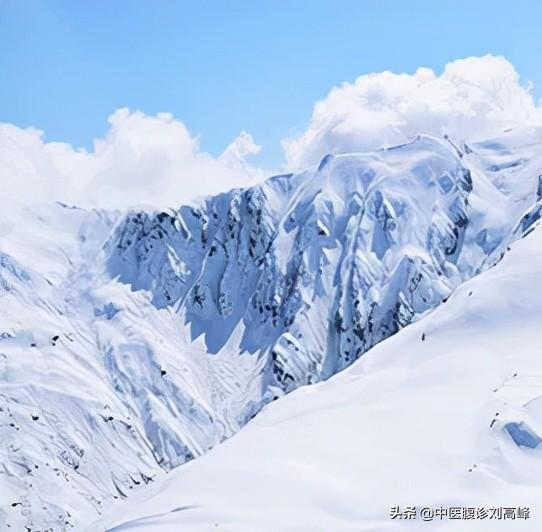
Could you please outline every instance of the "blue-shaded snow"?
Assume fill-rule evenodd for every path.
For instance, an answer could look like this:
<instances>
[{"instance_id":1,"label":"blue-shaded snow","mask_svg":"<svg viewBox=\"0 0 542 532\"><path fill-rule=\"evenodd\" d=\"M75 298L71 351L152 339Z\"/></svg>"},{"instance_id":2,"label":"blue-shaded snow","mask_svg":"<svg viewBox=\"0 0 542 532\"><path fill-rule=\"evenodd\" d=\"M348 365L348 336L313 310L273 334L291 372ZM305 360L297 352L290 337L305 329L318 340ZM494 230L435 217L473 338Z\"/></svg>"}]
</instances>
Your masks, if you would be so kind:
<instances>
[{"instance_id":1,"label":"blue-shaded snow","mask_svg":"<svg viewBox=\"0 0 542 532\"><path fill-rule=\"evenodd\" d=\"M538 447L542 441L540 437L530 429L530 427L523 422L515 423L517 422L510 422L505 425L505 429L517 445L534 449Z\"/></svg>"}]
</instances>

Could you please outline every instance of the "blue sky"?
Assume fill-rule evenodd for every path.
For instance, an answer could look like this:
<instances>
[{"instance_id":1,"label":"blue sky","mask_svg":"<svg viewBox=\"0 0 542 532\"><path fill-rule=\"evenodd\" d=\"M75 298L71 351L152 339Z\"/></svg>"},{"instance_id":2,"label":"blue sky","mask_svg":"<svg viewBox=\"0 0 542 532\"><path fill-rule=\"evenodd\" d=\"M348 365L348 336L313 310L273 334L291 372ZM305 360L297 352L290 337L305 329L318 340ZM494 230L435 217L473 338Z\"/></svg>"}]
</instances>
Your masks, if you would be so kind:
<instances>
[{"instance_id":1,"label":"blue sky","mask_svg":"<svg viewBox=\"0 0 542 532\"><path fill-rule=\"evenodd\" d=\"M216 155L242 130L249 131L264 148L259 156L261 164L275 164L281 157L280 139L305 129L315 102L326 95L332 86L366 73L390 69L397 72L412 72L425 65L440 73L446 62L471 55L502 54L512 62L524 81L533 81L537 98L542 94L542 39L540 30L542 3L536 1L492 2L478 1L309 1L136 1L0 0L0 121L44 129L47 140L67 141L77 146L90 147L92 139L103 135L108 128L107 117L117 108L126 106L152 114L166 110L185 123L192 133L200 135L202 148Z\"/></svg>"}]
</instances>

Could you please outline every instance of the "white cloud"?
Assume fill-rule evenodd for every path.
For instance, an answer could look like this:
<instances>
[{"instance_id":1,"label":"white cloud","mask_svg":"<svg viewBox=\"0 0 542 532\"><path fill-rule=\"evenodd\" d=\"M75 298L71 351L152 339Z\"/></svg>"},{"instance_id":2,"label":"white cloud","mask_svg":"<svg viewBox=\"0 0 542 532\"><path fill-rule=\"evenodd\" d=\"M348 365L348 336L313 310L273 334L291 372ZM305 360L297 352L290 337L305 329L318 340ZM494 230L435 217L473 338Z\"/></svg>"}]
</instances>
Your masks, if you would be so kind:
<instances>
[{"instance_id":1,"label":"white cloud","mask_svg":"<svg viewBox=\"0 0 542 532\"><path fill-rule=\"evenodd\" d=\"M57 200L76 205L121 208L145 203L159 207L175 206L201 195L212 194L234 187L245 186L261 180L270 173L249 165L245 158L261 150L248 133L243 132L216 158L200 150L198 141L180 121L165 113L153 116L120 108L109 117L109 130L104 137L95 141L92 151L78 150L68 144L44 141L42 132L0 123L0 180L3 210L7 206ZM307 130L298 137L284 140L286 166L295 169L317 163L325 154L365 150L406 142L419 133L441 134L447 133L459 141L490 137L509 127L542 123L542 111L534 102L528 87L523 87L513 66L502 57L488 56L461 60L448 64L441 75L422 67L412 75L387 72L362 76L355 81L333 89L325 99L317 103Z\"/></svg>"},{"instance_id":2,"label":"white cloud","mask_svg":"<svg viewBox=\"0 0 542 532\"><path fill-rule=\"evenodd\" d=\"M506 59L489 55L484 57L473 57L449 63L440 76L429 69L420 67L413 75L386 72L361 76L353 83L347 83L332 89L328 96L316 104L307 130L297 137L283 140L287 167L296 169L317 163L325 154L371 150L383 146L403 143L422 133L437 135L447 134L459 140L473 140L492 137L505 128L529 125L541 126L542 112L533 100L529 87L523 87L514 68Z\"/></svg>"},{"instance_id":3,"label":"white cloud","mask_svg":"<svg viewBox=\"0 0 542 532\"><path fill-rule=\"evenodd\" d=\"M57 200L76 205L122 208L134 205L177 206L198 196L215 193L234 187L248 185L261 178L261 171L251 168L243 158L256 152L259 148L245 131L217 159L201 151L197 141L182 123L165 113L153 116L120 108L109 117L110 128L104 138L96 140L92 151L77 150L67 143L44 142L42 132L32 128L24 129L8 124L0 124L0 178L5 200L26 204Z\"/></svg>"}]
</instances>

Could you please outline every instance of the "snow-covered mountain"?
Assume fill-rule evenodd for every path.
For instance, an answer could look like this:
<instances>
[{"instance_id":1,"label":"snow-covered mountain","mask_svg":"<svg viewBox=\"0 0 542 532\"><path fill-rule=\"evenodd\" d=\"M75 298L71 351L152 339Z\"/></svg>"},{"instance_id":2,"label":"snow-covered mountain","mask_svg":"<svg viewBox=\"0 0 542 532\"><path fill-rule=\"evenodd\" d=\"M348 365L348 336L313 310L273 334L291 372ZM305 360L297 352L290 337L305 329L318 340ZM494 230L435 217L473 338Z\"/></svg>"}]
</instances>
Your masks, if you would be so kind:
<instances>
[{"instance_id":1,"label":"snow-covered mountain","mask_svg":"<svg viewBox=\"0 0 542 532\"><path fill-rule=\"evenodd\" d=\"M347 370L316 386L303 387L267 407L238 434L199 459L175 470L161 485L148 488L120 505L111 517L92 527L92 531L176 532L181 530L238 532L417 531L540 531L540 480L542 473L542 358L540 354L540 326L542 322L542 229L538 229L514 245L498 266L458 287L447 303L375 347Z\"/></svg>"},{"instance_id":2,"label":"snow-covered mountain","mask_svg":"<svg viewBox=\"0 0 542 532\"><path fill-rule=\"evenodd\" d=\"M458 285L501 260L512 242L530 231L540 216L542 192L540 142L529 142L531 135L509 131L499 139L466 146L444 139L421 137L408 144L371 153L324 157L318 167L300 174L277 176L247 190L235 190L174 211L121 213L86 211L61 205L29 210L0 241L0 441L1 528L17 530L80 530L111 504L234 434L266 404L300 386L324 380L351 364L369 349L446 300Z\"/></svg>"}]
</instances>

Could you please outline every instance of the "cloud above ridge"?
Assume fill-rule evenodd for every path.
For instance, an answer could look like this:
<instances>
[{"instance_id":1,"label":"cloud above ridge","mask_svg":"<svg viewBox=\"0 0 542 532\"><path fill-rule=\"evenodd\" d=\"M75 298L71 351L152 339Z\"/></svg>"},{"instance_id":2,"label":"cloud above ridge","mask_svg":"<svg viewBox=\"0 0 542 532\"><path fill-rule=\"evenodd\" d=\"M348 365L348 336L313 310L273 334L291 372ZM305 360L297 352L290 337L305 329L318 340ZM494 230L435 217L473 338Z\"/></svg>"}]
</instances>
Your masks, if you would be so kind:
<instances>
[{"instance_id":1,"label":"cloud above ridge","mask_svg":"<svg viewBox=\"0 0 542 532\"><path fill-rule=\"evenodd\" d=\"M521 85L518 74L512 64L502 57L488 55L458 60L448 64L440 76L429 68L419 68L413 75L385 72L360 76L356 81L333 88L324 99L316 103L308 128L298 136L282 140L287 168L297 169L316 164L325 154L365 151L409 141L420 133L439 135L447 134L456 139L468 141L490 138L507 128L530 125L542 126L542 109L533 99L530 87Z\"/></svg>"},{"instance_id":2,"label":"cloud above ridge","mask_svg":"<svg viewBox=\"0 0 542 532\"><path fill-rule=\"evenodd\" d=\"M166 112L153 116L124 108L116 111L108 118L109 129L103 138L96 139L91 151L76 149L68 143L45 142L41 131L33 128L24 129L10 124L0 123L0 179L4 206L56 201L88 207L123 208L140 205L176 206L200 196L213 194L235 187L247 186L262 180L270 173L250 164L246 158L258 153L261 147L244 131L228 145L219 157L201 151L198 140L183 123ZM282 140L284 155L283 166L288 169L301 169L317 163L325 154L364 151L406 142L421 133L437 135L448 134L458 141L490 138L511 127L535 126L542 129L542 109L534 100L529 86L522 85L512 64L501 56L469 57L449 63L440 76L428 68L420 68L413 74L398 74L387 72L363 75L353 82L333 88L324 99L316 103L308 127L300 135Z\"/></svg>"},{"instance_id":3,"label":"cloud above ridge","mask_svg":"<svg viewBox=\"0 0 542 532\"><path fill-rule=\"evenodd\" d=\"M10 124L0 124L0 174L4 196L14 202L28 204L45 201L60 201L81 206L119 208L145 204L159 207L176 206L200 196L217 193L229 188L250 185L262 178L261 172L247 163L244 157L257 152L259 148L249 134L243 132L230 144L221 157L216 158L200 150L197 138L193 137L183 123L166 113L150 116L123 108L114 112L108 119L110 127L104 138L95 140L92 151L74 149L70 144L43 141L43 132L33 128L23 129Z\"/></svg>"}]
</instances>

